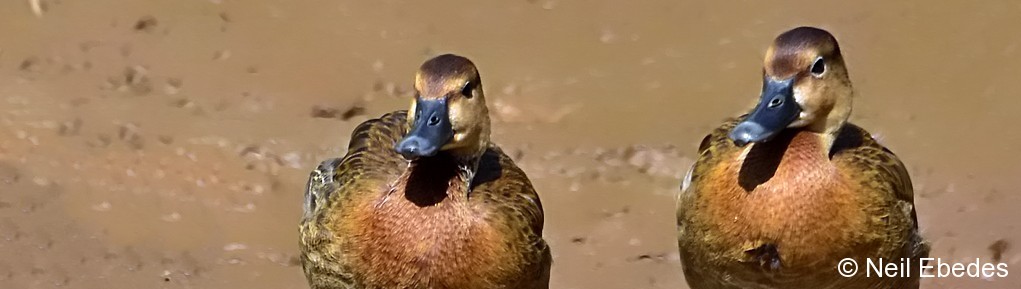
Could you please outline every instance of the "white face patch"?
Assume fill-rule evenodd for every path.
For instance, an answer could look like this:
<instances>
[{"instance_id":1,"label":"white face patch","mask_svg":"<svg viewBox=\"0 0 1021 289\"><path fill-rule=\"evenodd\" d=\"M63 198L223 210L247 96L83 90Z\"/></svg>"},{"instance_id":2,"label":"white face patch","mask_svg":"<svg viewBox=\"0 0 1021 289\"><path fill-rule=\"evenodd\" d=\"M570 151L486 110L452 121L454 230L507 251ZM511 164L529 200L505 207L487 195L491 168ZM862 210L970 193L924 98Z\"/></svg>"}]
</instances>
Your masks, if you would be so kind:
<instances>
[{"instance_id":1,"label":"white face patch","mask_svg":"<svg viewBox=\"0 0 1021 289\"><path fill-rule=\"evenodd\" d=\"M410 108L407 114L407 118L409 121L413 121L416 115L417 109L417 97L412 99Z\"/></svg>"},{"instance_id":2,"label":"white face patch","mask_svg":"<svg viewBox=\"0 0 1021 289\"><path fill-rule=\"evenodd\" d=\"M793 89L793 96L797 104L803 107L804 107L804 103L805 99L804 93L801 88L795 85Z\"/></svg>"},{"instance_id":3,"label":"white face patch","mask_svg":"<svg viewBox=\"0 0 1021 289\"><path fill-rule=\"evenodd\" d=\"M811 119L812 115L810 111L803 109L805 107L806 96L802 89L795 85L793 89L793 96L797 104L802 108L798 118L788 126L791 127L800 127L806 125L805 120Z\"/></svg>"},{"instance_id":4,"label":"white face patch","mask_svg":"<svg viewBox=\"0 0 1021 289\"><path fill-rule=\"evenodd\" d=\"M454 105L452 104L448 106L448 117L451 123L451 126L455 133L454 138L455 142L463 141L465 136L464 135L464 126L462 118L462 109L461 105Z\"/></svg>"}]
</instances>

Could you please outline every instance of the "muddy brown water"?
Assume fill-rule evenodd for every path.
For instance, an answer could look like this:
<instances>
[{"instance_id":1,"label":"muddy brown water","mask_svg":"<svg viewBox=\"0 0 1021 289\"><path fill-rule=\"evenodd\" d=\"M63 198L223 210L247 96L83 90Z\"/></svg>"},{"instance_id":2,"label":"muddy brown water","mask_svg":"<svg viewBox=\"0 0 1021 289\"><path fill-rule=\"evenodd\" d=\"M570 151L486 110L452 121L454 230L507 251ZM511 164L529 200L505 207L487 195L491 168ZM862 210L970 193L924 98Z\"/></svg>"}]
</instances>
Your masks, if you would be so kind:
<instances>
[{"instance_id":1,"label":"muddy brown water","mask_svg":"<svg viewBox=\"0 0 1021 289\"><path fill-rule=\"evenodd\" d=\"M536 186L546 207L546 236L555 253L551 288L685 288L676 251L673 205L680 178L693 159L698 140L722 119L748 109L757 95L762 54L775 34L799 25L821 26L839 38L857 91L853 120L875 133L906 162L914 180L920 222L936 257L961 263L998 254L1014 273L1005 278L947 278L923 280L923 288L1021 288L1020 211L1021 131L1017 127L1021 105L1021 4L1016 1L869 1L844 4L744 1L710 3L594 1L380 1L191 1L41 0L42 16L35 16L27 0L0 2L0 288L308 288L296 260L296 228L306 173L322 159L343 154L350 130L360 121L406 106L414 69L429 56L449 51L469 56L479 65L495 120L494 139L515 155ZM312 118L313 110L335 118Z\"/></svg>"}]
</instances>

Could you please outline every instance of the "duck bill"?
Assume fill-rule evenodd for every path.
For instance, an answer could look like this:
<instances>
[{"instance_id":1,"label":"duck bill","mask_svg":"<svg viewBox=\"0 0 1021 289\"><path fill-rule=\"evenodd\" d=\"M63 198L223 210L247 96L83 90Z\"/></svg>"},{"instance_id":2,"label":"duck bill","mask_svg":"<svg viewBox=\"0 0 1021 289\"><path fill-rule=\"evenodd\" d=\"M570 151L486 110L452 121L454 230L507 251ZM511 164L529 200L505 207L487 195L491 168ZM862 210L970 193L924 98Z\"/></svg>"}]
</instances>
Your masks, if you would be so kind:
<instances>
[{"instance_id":1,"label":"duck bill","mask_svg":"<svg viewBox=\"0 0 1021 289\"><path fill-rule=\"evenodd\" d=\"M430 157L436 155L444 145L448 143L454 135L449 118L447 102L446 98L434 100L424 100L420 98L416 100L416 107L415 117L410 130L395 146L395 151L402 155L406 160L413 160L424 157Z\"/></svg>"},{"instance_id":2,"label":"duck bill","mask_svg":"<svg viewBox=\"0 0 1021 289\"><path fill-rule=\"evenodd\" d=\"M742 121L733 128L729 135L736 145L743 146L752 142L767 142L797 119L801 113L801 109L794 98L793 89L793 77L781 80L774 80L767 76L764 80L761 98L755 109Z\"/></svg>"}]
</instances>

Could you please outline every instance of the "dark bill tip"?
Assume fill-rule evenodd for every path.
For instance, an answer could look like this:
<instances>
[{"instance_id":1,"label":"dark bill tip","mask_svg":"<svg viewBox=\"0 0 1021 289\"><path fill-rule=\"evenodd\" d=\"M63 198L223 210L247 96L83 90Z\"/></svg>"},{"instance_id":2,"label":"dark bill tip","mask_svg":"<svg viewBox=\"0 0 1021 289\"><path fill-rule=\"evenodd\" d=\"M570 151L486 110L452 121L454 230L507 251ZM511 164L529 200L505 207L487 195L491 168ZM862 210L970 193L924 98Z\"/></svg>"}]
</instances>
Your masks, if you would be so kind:
<instances>
[{"instance_id":1,"label":"dark bill tip","mask_svg":"<svg viewBox=\"0 0 1021 289\"><path fill-rule=\"evenodd\" d=\"M741 146L754 142L766 142L783 130L798 118L801 112L801 108L794 98L793 91L794 78L780 80L776 80L766 77L764 81L760 100L756 107L746 118L732 129L728 136L736 145Z\"/></svg>"},{"instance_id":2,"label":"dark bill tip","mask_svg":"<svg viewBox=\"0 0 1021 289\"><path fill-rule=\"evenodd\" d=\"M408 160L414 160L418 158L435 156L441 149L445 145L453 138L453 132L448 113L447 103L446 99L430 100L417 99L416 106L415 118L408 133L395 145L394 150Z\"/></svg>"},{"instance_id":3,"label":"dark bill tip","mask_svg":"<svg viewBox=\"0 0 1021 289\"><path fill-rule=\"evenodd\" d=\"M395 150L407 160L412 160L423 157L430 157L436 155L439 150L439 146L433 141L416 135L412 135L404 138L396 145Z\"/></svg>"},{"instance_id":4,"label":"dark bill tip","mask_svg":"<svg viewBox=\"0 0 1021 289\"><path fill-rule=\"evenodd\" d=\"M760 142L769 139L775 134L767 130L761 125L757 123L748 121L745 121L738 124L729 134L729 138L734 141L735 145L742 146L752 142Z\"/></svg>"}]
</instances>

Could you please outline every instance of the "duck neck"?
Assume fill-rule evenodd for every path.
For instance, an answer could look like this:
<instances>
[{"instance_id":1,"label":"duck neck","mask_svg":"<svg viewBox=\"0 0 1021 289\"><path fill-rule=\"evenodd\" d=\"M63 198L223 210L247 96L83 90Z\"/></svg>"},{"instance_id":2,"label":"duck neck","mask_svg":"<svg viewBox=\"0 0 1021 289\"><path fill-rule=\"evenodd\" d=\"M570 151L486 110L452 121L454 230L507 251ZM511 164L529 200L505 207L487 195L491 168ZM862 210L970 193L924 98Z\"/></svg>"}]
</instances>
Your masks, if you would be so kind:
<instances>
[{"instance_id":1,"label":"duck neck","mask_svg":"<svg viewBox=\"0 0 1021 289\"><path fill-rule=\"evenodd\" d=\"M828 152L842 129L848 120L852 110L853 88L845 71L834 71L840 75L834 76L840 81L836 84L825 87L822 93L827 95L818 102L810 105L815 112L809 114L814 116L804 129L822 135L824 148Z\"/></svg>"},{"instance_id":2,"label":"duck neck","mask_svg":"<svg viewBox=\"0 0 1021 289\"><path fill-rule=\"evenodd\" d=\"M819 134L822 139L823 149L827 152L830 150L837 137L847 121L851 111L851 96L838 98L834 104L827 109L826 113L808 126L803 129L806 131Z\"/></svg>"},{"instance_id":3,"label":"duck neck","mask_svg":"<svg viewBox=\"0 0 1021 289\"><path fill-rule=\"evenodd\" d=\"M451 149L448 153L450 158L454 161L458 171L458 178L465 183L465 194L470 193L473 188L472 183L478 169L479 163L489 146L488 130L482 135L485 137L480 137L478 143L467 147Z\"/></svg>"},{"instance_id":4,"label":"duck neck","mask_svg":"<svg viewBox=\"0 0 1021 289\"><path fill-rule=\"evenodd\" d=\"M472 185L471 181L476 173L479 158L472 156L463 156L446 152L441 152L435 156L418 159L411 162L400 178L400 182L403 186L398 188L403 190L405 198L420 206L428 206L447 201L459 202L467 200Z\"/></svg>"},{"instance_id":5,"label":"duck neck","mask_svg":"<svg viewBox=\"0 0 1021 289\"><path fill-rule=\"evenodd\" d=\"M452 157L457 169L457 175L452 182L455 181L462 185L462 190L457 192L467 197L473 189L473 180L478 170L478 167L481 156L484 151L467 155L453 155Z\"/></svg>"}]
</instances>

